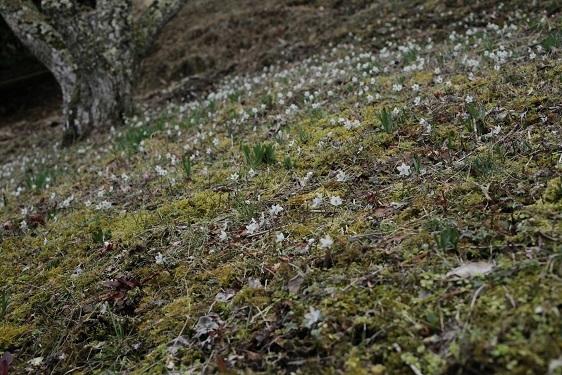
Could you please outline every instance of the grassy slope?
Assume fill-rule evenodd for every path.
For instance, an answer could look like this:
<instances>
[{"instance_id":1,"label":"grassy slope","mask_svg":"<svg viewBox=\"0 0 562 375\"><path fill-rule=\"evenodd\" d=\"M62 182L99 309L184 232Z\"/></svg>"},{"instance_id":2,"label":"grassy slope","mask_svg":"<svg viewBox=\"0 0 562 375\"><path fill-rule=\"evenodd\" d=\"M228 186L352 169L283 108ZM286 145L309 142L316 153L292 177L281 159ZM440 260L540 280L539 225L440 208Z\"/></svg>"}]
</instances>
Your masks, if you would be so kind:
<instances>
[{"instance_id":1,"label":"grassy slope","mask_svg":"<svg viewBox=\"0 0 562 375\"><path fill-rule=\"evenodd\" d=\"M562 353L560 318L562 275L560 253L562 192L560 140L560 37L558 16L507 9L496 10L481 2L482 14L461 10L455 22L442 3L426 2L422 8L402 10L411 18L391 19L401 9L367 9L356 18L359 35L306 60L246 76L230 77L208 98L155 111L145 109L125 127L55 154L47 140L37 140L38 147L19 150L0 170L6 198L0 209L1 235L0 350L16 353L13 369L46 372L171 372L175 370L211 371L231 368L268 372L406 373L415 369L425 373L544 373ZM245 156L244 145L274 144L276 161L253 166ZM454 268L472 261L495 265L491 273L466 279L446 275ZM396 113L385 129L378 117L385 108ZM440 28L421 28L432 14ZM407 176L399 174L401 164L411 167ZM191 159L189 178L181 163ZM269 210L277 204L284 209L276 215ZM337 195L343 204L330 204Z\"/></svg>"}]
</instances>

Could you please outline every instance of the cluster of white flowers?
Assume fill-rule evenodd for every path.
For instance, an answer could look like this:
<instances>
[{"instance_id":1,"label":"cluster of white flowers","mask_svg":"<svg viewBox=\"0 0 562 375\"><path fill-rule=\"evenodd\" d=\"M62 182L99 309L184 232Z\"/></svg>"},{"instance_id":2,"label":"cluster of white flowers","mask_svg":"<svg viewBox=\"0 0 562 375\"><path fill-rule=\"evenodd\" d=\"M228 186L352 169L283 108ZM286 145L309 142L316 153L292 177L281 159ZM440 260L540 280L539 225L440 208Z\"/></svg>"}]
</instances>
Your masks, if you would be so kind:
<instances>
[{"instance_id":1,"label":"cluster of white flowers","mask_svg":"<svg viewBox=\"0 0 562 375\"><path fill-rule=\"evenodd\" d=\"M168 175L168 171L161 167L162 166L157 165L155 168L155 169L157 173L160 177L164 177Z\"/></svg>"},{"instance_id":2,"label":"cluster of white flowers","mask_svg":"<svg viewBox=\"0 0 562 375\"><path fill-rule=\"evenodd\" d=\"M279 205L274 205L270 208L269 212L271 216L277 216L282 210L283 212L283 207Z\"/></svg>"},{"instance_id":3,"label":"cluster of white flowers","mask_svg":"<svg viewBox=\"0 0 562 375\"><path fill-rule=\"evenodd\" d=\"M96 209L99 210L107 210L112 208L112 203L108 201L104 200L103 201L96 205Z\"/></svg>"},{"instance_id":4,"label":"cluster of white flowers","mask_svg":"<svg viewBox=\"0 0 562 375\"><path fill-rule=\"evenodd\" d=\"M260 227L260 225L253 217L251 220L251 223L246 226L246 230L249 235L253 235Z\"/></svg>"},{"instance_id":5,"label":"cluster of white flowers","mask_svg":"<svg viewBox=\"0 0 562 375\"><path fill-rule=\"evenodd\" d=\"M430 123L424 118L421 118L419 122L419 124L425 127L425 131L426 133L430 133L432 129L432 127Z\"/></svg>"}]
</instances>

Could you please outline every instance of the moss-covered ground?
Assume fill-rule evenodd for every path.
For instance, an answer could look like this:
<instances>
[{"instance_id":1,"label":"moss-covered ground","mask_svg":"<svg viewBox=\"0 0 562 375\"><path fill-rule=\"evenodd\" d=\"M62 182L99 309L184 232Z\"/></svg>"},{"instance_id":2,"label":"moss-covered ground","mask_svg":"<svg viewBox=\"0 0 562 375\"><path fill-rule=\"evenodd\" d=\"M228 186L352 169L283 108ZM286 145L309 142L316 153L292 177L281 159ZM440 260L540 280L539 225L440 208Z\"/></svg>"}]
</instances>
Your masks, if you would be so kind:
<instances>
[{"instance_id":1,"label":"moss-covered ground","mask_svg":"<svg viewBox=\"0 0 562 375\"><path fill-rule=\"evenodd\" d=\"M472 8L442 0L366 7L355 19L355 29L310 58L275 65L258 72L227 77L210 95L187 102L170 102L163 108L140 108L134 119L65 150L52 141L60 135L19 138L2 151L0 219L0 351L15 354L10 373L88 374L127 373L186 373L505 374L560 373L562 352L562 142L562 105L561 22L559 2L476 3Z\"/></svg>"}]
</instances>

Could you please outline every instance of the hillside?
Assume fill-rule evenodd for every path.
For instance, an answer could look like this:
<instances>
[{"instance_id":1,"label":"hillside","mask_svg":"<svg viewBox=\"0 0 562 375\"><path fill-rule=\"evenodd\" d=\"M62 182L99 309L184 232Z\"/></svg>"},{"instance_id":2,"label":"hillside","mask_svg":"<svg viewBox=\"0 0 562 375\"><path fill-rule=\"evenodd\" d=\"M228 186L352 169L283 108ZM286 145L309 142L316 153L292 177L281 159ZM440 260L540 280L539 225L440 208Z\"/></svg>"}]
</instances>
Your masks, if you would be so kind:
<instances>
[{"instance_id":1,"label":"hillside","mask_svg":"<svg viewBox=\"0 0 562 375\"><path fill-rule=\"evenodd\" d=\"M562 254L559 247L562 236L561 10L558 1L477 2L469 6L460 1L339 2L325 1L267 2L223 3L225 9L195 1L200 13L183 12L176 21L194 25L192 29L169 27L145 68L139 90L146 91L133 118L70 148L59 148L60 129L44 129L8 140L0 151L0 224L0 351L14 354L9 374L195 373L496 374L562 374ZM255 36L268 25L282 27L284 18L300 13L302 25L315 24L319 33L298 45L306 31L298 25L261 40ZM182 37L194 41L181 52L172 49ZM172 56L194 56L193 64ZM252 26L247 36L231 37ZM228 39L241 45L225 47ZM331 17L335 26L323 29Z\"/></svg>"}]
</instances>

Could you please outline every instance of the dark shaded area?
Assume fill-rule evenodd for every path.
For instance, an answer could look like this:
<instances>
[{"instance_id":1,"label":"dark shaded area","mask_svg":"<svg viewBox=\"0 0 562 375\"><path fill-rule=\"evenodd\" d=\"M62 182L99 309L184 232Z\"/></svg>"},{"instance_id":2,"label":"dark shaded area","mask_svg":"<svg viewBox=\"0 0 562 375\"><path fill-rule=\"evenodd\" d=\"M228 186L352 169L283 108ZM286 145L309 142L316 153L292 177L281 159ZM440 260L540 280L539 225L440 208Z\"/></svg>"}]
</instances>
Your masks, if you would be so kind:
<instances>
[{"instance_id":1,"label":"dark shaded area","mask_svg":"<svg viewBox=\"0 0 562 375\"><path fill-rule=\"evenodd\" d=\"M33 120L44 118L60 107L61 99L60 89L55 79L49 72L14 35L4 20L0 16L0 128L24 120Z\"/></svg>"},{"instance_id":2,"label":"dark shaded area","mask_svg":"<svg viewBox=\"0 0 562 375\"><path fill-rule=\"evenodd\" d=\"M36 75L19 80L13 83L0 86L0 127L7 126L11 123L24 120L40 119L46 117L61 105L62 98L58 85L53 76L47 71L43 71Z\"/></svg>"}]
</instances>

